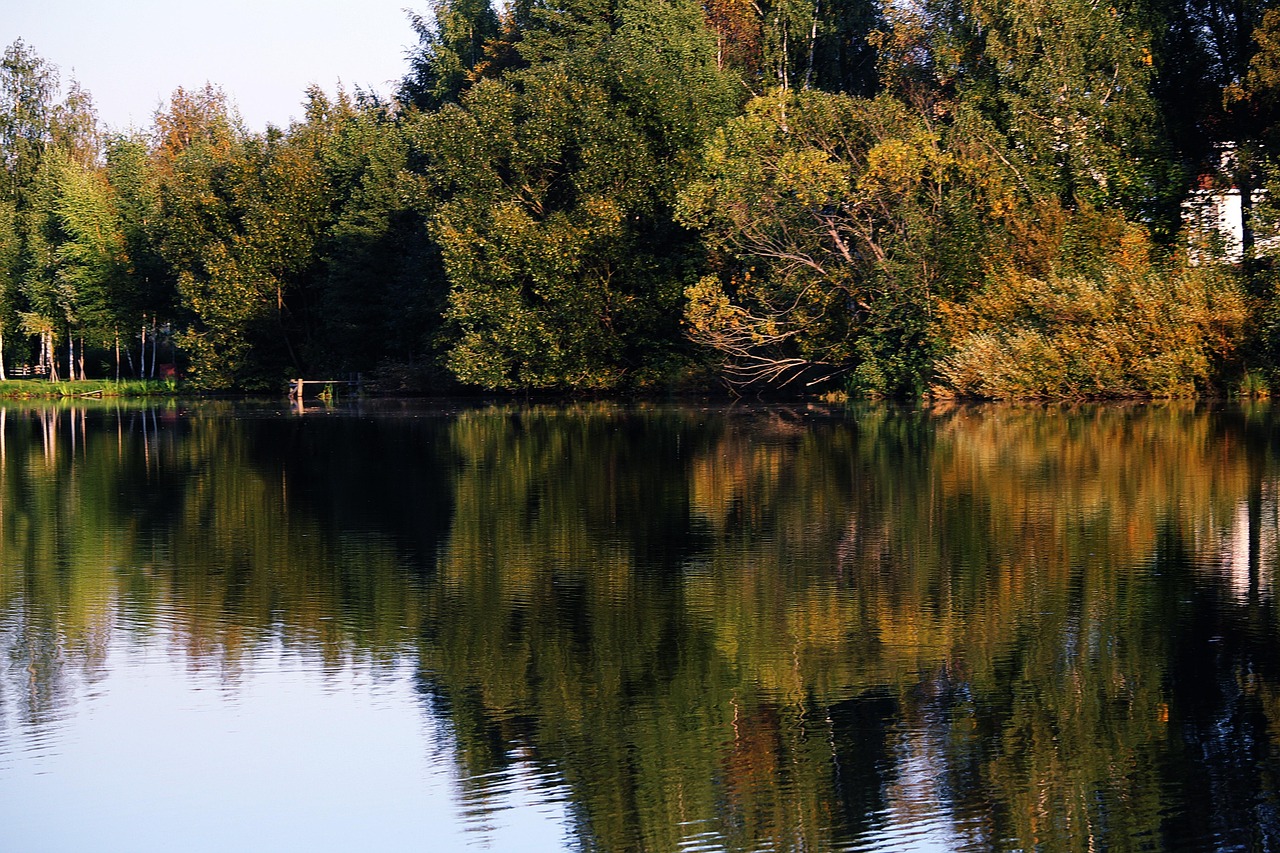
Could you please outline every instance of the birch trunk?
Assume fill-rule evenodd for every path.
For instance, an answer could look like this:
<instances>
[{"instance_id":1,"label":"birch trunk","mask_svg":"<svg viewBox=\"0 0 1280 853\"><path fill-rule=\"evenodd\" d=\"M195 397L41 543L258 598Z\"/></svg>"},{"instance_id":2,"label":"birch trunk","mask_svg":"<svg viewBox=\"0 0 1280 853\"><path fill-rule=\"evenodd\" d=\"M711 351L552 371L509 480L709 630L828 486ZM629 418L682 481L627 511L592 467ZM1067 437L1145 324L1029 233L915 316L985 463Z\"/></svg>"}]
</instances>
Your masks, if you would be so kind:
<instances>
[{"instance_id":1,"label":"birch trunk","mask_svg":"<svg viewBox=\"0 0 1280 853\"><path fill-rule=\"evenodd\" d=\"M49 381L55 382L59 381L57 366L57 361L54 346L52 330L49 330L44 333L45 343L44 350L46 354L48 367L48 375Z\"/></svg>"}]
</instances>

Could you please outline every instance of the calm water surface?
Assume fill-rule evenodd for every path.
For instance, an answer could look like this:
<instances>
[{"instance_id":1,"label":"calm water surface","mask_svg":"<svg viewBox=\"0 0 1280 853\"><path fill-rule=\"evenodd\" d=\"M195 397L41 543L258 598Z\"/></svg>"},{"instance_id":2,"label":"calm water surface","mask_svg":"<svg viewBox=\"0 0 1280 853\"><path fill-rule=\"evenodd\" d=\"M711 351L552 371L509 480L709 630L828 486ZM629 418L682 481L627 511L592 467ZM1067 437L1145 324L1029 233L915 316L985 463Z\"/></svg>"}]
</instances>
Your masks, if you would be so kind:
<instances>
[{"instance_id":1,"label":"calm water surface","mask_svg":"<svg viewBox=\"0 0 1280 853\"><path fill-rule=\"evenodd\" d=\"M1275 605L1280 485L1280 420L1265 404L962 408L943 410L614 406L462 408L395 406L310 411L169 403L157 407L0 408L0 850L22 853L186 851L1280 850L1280 626Z\"/></svg>"}]
</instances>

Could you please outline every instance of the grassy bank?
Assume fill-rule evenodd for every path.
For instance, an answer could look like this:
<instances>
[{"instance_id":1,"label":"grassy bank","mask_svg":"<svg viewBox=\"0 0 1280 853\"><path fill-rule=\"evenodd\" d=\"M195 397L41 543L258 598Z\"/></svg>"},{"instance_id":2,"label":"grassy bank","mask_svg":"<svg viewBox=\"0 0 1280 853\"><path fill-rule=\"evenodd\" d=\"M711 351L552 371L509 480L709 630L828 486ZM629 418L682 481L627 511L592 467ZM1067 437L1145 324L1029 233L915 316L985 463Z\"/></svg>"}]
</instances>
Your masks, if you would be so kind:
<instances>
[{"instance_id":1,"label":"grassy bank","mask_svg":"<svg viewBox=\"0 0 1280 853\"><path fill-rule=\"evenodd\" d=\"M128 397L171 396L179 393L181 386L173 380L129 380L117 382L113 380L53 381L38 379L19 379L15 380L0 381L0 398L15 399L94 397Z\"/></svg>"}]
</instances>

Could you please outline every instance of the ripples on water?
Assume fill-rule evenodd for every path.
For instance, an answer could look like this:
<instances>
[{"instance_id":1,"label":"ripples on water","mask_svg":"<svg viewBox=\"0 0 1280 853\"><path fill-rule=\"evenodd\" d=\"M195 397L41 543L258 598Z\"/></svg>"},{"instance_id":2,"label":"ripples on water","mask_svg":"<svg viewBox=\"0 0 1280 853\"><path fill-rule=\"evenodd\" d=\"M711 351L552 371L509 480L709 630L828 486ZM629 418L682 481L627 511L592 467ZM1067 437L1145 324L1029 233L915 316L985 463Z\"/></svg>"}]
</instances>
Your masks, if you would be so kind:
<instances>
[{"instance_id":1,"label":"ripples on water","mask_svg":"<svg viewBox=\"0 0 1280 853\"><path fill-rule=\"evenodd\" d=\"M934 412L604 406L285 413L263 408L2 409L0 422L0 849L28 851L459 849L632 851L1268 849L1279 842L1280 659L1273 589L1278 547L1276 428L1269 408L1169 406L1068 409L996 408Z\"/></svg>"}]
</instances>

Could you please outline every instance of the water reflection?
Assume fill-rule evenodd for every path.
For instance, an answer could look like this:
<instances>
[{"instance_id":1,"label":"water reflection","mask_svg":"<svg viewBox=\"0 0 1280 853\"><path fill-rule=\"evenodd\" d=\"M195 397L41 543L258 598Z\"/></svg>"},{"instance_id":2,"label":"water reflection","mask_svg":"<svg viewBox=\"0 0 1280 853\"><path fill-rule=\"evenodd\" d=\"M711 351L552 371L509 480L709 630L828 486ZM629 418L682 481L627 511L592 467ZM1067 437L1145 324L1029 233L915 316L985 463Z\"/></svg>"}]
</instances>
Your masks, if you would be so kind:
<instances>
[{"instance_id":1,"label":"water reflection","mask_svg":"<svg viewBox=\"0 0 1280 853\"><path fill-rule=\"evenodd\" d=\"M0 846L78 849L48 808L97 815L105 849L173 849L172 839L122 829L115 785L142 801L194 790L171 814L195 822L211 801L231 801L238 834L209 834L184 849L257 848L288 826L326 850L341 837L430 838L429 849L748 850L1261 848L1280 837L1280 679L1274 589L1280 521L1276 423L1270 407L1182 405L828 410L613 406L284 410L217 405L126 407L0 408L0 827ZM104 733L137 746L104 752Z\"/></svg>"}]
</instances>

